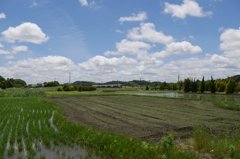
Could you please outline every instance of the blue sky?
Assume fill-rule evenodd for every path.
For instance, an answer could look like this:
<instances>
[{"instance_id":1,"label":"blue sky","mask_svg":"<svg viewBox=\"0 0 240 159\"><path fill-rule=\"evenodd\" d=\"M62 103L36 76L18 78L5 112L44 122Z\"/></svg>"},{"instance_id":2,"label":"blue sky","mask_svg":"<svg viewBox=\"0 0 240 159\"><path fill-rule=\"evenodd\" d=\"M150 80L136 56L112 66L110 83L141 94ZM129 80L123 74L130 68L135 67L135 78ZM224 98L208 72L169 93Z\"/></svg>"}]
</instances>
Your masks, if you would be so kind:
<instances>
[{"instance_id":1,"label":"blue sky","mask_svg":"<svg viewBox=\"0 0 240 159\"><path fill-rule=\"evenodd\" d=\"M35 83L56 80L62 83L67 82L69 71L72 75L72 81L83 80L99 82L104 81L118 80L127 81L137 79L156 81L176 82L180 73L180 79L189 78L196 78L201 79L203 75L208 79L212 76L216 78L225 78L233 75L240 74L239 68L240 54L240 0L153 0L149 1L143 0L76 0L67 1L47 0L9 0L0 2L0 75L6 78L20 78L29 83Z\"/></svg>"}]
</instances>

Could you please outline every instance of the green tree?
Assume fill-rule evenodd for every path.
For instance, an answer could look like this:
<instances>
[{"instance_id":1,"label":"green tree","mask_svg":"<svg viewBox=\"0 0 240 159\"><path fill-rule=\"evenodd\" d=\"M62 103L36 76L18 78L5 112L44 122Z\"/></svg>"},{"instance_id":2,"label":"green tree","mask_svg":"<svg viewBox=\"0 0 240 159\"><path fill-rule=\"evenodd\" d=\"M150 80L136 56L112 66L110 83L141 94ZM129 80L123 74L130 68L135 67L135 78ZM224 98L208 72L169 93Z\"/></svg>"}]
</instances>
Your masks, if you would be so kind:
<instances>
[{"instance_id":1,"label":"green tree","mask_svg":"<svg viewBox=\"0 0 240 159\"><path fill-rule=\"evenodd\" d=\"M149 88L147 84L146 86L146 90L149 90Z\"/></svg>"},{"instance_id":2,"label":"green tree","mask_svg":"<svg viewBox=\"0 0 240 159\"><path fill-rule=\"evenodd\" d=\"M9 88L13 87L14 85L14 79L12 78L8 79L10 78L7 78L6 83L6 87Z\"/></svg>"},{"instance_id":3,"label":"green tree","mask_svg":"<svg viewBox=\"0 0 240 159\"><path fill-rule=\"evenodd\" d=\"M23 87L27 85L25 81L21 79L14 79L14 81L13 86L16 87Z\"/></svg>"},{"instance_id":4,"label":"green tree","mask_svg":"<svg viewBox=\"0 0 240 159\"><path fill-rule=\"evenodd\" d=\"M5 81L6 81L5 78L0 75L0 82Z\"/></svg>"},{"instance_id":5,"label":"green tree","mask_svg":"<svg viewBox=\"0 0 240 159\"><path fill-rule=\"evenodd\" d=\"M184 80L184 92L189 92L190 90L191 82L192 81L188 78Z\"/></svg>"},{"instance_id":6,"label":"green tree","mask_svg":"<svg viewBox=\"0 0 240 159\"><path fill-rule=\"evenodd\" d=\"M181 90L183 86L184 81L183 83L183 81L179 81L177 82L179 89L180 90Z\"/></svg>"},{"instance_id":7,"label":"green tree","mask_svg":"<svg viewBox=\"0 0 240 159\"><path fill-rule=\"evenodd\" d=\"M236 84L235 80L231 79L226 80L228 81L226 85L226 86L225 90L226 94L234 93L234 91Z\"/></svg>"},{"instance_id":8,"label":"green tree","mask_svg":"<svg viewBox=\"0 0 240 159\"><path fill-rule=\"evenodd\" d=\"M201 82L201 90L200 88L201 93L204 93L205 87L204 75Z\"/></svg>"},{"instance_id":9,"label":"green tree","mask_svg":"<svg viewBox=\"0 0 240 159\"><path fill-rule=\"evenodd\" d=\"M214 81L212 76L211 76L210 89L211 93L215 93L216 91L215 81Z\"/></svg>"},{"instance_id":10,"label":"green tree","mask_svg":"<svg viewBox=\"0 0 240 159\"><path fill-rule=\"evenodd\" d=\"M0 88L2 89L6 89L7 88L6 85L6 81L1 81L0 84Z\"/></svg>"}]
</instances>

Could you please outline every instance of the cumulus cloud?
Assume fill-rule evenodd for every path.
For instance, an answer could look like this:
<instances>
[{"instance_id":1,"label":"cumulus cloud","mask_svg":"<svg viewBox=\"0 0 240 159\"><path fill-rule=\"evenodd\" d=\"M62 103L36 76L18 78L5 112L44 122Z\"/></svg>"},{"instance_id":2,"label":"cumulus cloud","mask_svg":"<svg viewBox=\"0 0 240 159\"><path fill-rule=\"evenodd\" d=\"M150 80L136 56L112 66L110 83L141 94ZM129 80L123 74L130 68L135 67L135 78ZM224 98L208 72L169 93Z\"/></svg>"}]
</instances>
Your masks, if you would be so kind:
<instances>
[{"instance_id":1,"label":"cumulus cloud","mask_svg":"<svg viewBox=\"0 0 240 159\"><path fill-rule=\"evenodd\" d=\"M87 0L79 0L79 2L80 2L82 6L88 6L88 4Z\"/></svg>"},{"instance_id":2,"label":"cumulus cloud","mask_svg":"<svg viewBox=\"0 0 240 159\"><path fill-rule=\"evenodd\" d=\"M221 34L220 39L223 42L220 45L220 49L224 51L224 55L230 57L240 57L240 30L232 29L227 29Z\"/></svg>"},{"instance_id":3,"label":"cumulus cloud","mask_svg":"<svg viewBox=\"0 0 240 159\"><path fill-rule=\"evenodd\" d=\"M143 42L137 41L130 41L126 39L124 39L120 42L116 43L117 52L108 51L104 53L106 54L104 55L115 55L128 54L135 55L147 50L151 49L152 46L149 44Z\"/></svg>"},{"instance_id":4,"label":"cumulus cloud","mask_svg":"<svg viewBox=\"0 0 240 159\"><path fill-rule=\"evenodd\" d=\"M0 19L6 18L6 15L4 13L0 13Z\"/></svg>"},{"instance_id":5,"label":"cumulus cloud","mask_svg":"<svg viewBox=\"0 0 240 159\"><path fill-rule=\"evenodd\" d=\"M213 13L210 11L205 12L202 10L202 6L201 8L198 3L193 0L183 0L183 4L179 5L173 4L171 4L167 2L165 2L165 8L163 12L167 14L171 14L173 18L174 17L175 17L183 19L188 15L190 16L201 17L205 17L210 15Z\"/></svg>"},{"instance_id":6,"label":"cumulus cloud","mask_svg":"<svg viewBox=\"0 0 240 159\"><path fill-rule=\"evenodd\" d=\"M132 16L128 17L120 17L118 21L121 23L123 23L125 21L143 21L147 19L147 13L145 12L139 12L137 15L133 13Z\"/></svg>"},{"instance_id":7,"label":"cumulus cloud","mask_svg":"<svg viewBox=\"0 0 240 159\"><path fill-rule=\"evenodd\" d=\"M31 58L14 62L11 61L6 64L6 67L0 67L1 71L2 69L1 74L6 77L20 78L25 80L29 83L35 83L49 81L53 81L54 78L62 82L67 82L68 80L68 74L70 71L74 71L76 69L76 65L74 65L73 61L65 57L61 56L46 56L48 57L44 57L33 59ZM11 59L14 56L8 56L7 58Z\"/></svg>"},{"instance_id":8,"label":"cumulus cloud","mask_svg":"<svg viewBox=\"0 0 240 159\"><path fill-rule=\"evenodd\" d=\"M49 37L44 34L39 26L33 23L27 22L15 27L9 27L8 30L6 30L1 33L8 42L14 42L17 40L21 42L29 42L37 44L40 44L49 40Z\"/></svg>"},{"instance_id":9,"label":"cumulus cloud","mask_svg":"<svg viewBox=\"0 0 240 159\"><path fill-rule=\"evenodd\" d=\"M140 27L138 27L131 29L128 33L127 37L132 40L144 40L149 41L155 43L159 43L166 44L171 42L175 40L174 39L172 36L167 36L165 35L161 32L157 32L155 29L155 25L152 23L141 23Z\"/></svg>"},{"instance_id":10,"label":"cumulus cloud","mask_svg":"<svg viewBox=\"0 0 240 159\"><path fill-rule=\"evenodd\" d=\"M11 52L7 50L4 50L0 49L0 54L11 54Z\"/></svg>"},{"instance_id":11,"label":"cumulus cloud","mask_svg":"<svg viewBox=\"0 0 240 159\"><path fill-rule=\"evenodd\" d=\"M158 57L164 57L174 54L192 54L201 53L202 51L202 49L198 46L194 46L190 43L186 41L182 41L184 42L173 42L169 44L167 44L165 50L158 52L153 54L153 56Z\"/></svg>"},{"instance_id":12,"label":"cumulus cloud","mask_svg":"<svg viewBox=\"0 0 240 159\"><path fill-rule=\"evenodd\" d=\"M11 55L3 57L6 59L14 59L15 57Z\"/></svg>"},{"instance_id":13,"label":"cumulus cloud","mask_svg":"<svg viewBox=\"0 0 240 159\"><path fill-rule=\"evenodd\" d=\"M123 56L120 58L107 58L103 56L96 56L92 58L85 62L78 64L79 65L81 69L86 70L95 70L97 71L103 69L108 69L111 70L119 68L128 68L130 66L136 65L138 62L134 59ZM105 70L107 71L109 70Z\"/></svg>"},{"instance_id":14,"label":"cumulus cloud","mask_svg":"<svg viewBox=\"0 0 240 159\"><path fill-rule=\"evenodd\" d=\"M26 46L20 45L22 46L16 46L12 47L12 53L23 52L28 51L28 47Z\"/></svg>"}]
</instances>

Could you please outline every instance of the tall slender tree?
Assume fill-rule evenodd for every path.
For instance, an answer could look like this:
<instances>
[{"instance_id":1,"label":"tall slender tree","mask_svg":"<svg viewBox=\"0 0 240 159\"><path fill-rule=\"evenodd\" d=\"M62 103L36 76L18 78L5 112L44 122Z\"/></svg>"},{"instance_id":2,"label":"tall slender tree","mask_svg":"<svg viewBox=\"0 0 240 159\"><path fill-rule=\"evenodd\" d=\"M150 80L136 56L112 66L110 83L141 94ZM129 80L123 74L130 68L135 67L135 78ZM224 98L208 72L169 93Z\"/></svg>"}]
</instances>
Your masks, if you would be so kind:
<instances>
[{"instance_id":1,"label":"tall slender tree","mask_svg":"<svg viewBox=\"0 0 240 159\"><path fill-rule=\"evenodd\" d=\"M205 86L204 75L201 82L201 93L204 93Z\"/></svg>"},{"instance_id":2,"label":"tall slender tree","mask_svg":"<svg viewBox=\"0 0 240 159\"><path fill-rule=\"evenodd\" d=\"M189 92L190 90L191 82L192 81L188 78L184 80L184 92Z\"/></svg>"},{"instance_id":3,"label":"tall slender tree","mask_svg":"<svg viewBox=\"0 0 240 159\"><path fill-rule=\"evenodd\" d=\"M215 79L214 81L212 76L211 76L210 89L211 93L215 93L216 92Z\"/></svg>"}]
</instances>

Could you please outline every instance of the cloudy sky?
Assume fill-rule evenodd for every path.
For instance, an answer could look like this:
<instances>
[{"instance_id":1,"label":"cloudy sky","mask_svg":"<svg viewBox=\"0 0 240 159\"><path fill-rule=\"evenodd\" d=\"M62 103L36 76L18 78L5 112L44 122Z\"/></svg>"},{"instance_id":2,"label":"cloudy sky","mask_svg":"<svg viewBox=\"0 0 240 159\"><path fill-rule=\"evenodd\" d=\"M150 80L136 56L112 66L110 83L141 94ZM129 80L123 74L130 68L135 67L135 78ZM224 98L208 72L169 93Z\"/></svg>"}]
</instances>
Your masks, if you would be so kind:
<instances>
[{"instance_id":1,"label":"cloudy sky","mask_svg":"<svg viewBox=\"0 0 240 159\"><path fill-rule=\"evenodd\" d=\"M6 78L21 78L29 84L34 83L57 80L61 83L68 82L69 72L71 72L72 81L83 80L96 82L116 80L126 81L144 79L142 80L176 82L180 74L180 80L188 77L201 79L204 74L205 79L210 79L211 75L215 78L225 78L233 75L240 74L240 0L137 0L70 0L66 1L50 0L2 0L0 4L0 75Z\"/></svg>"}]
</instances>

